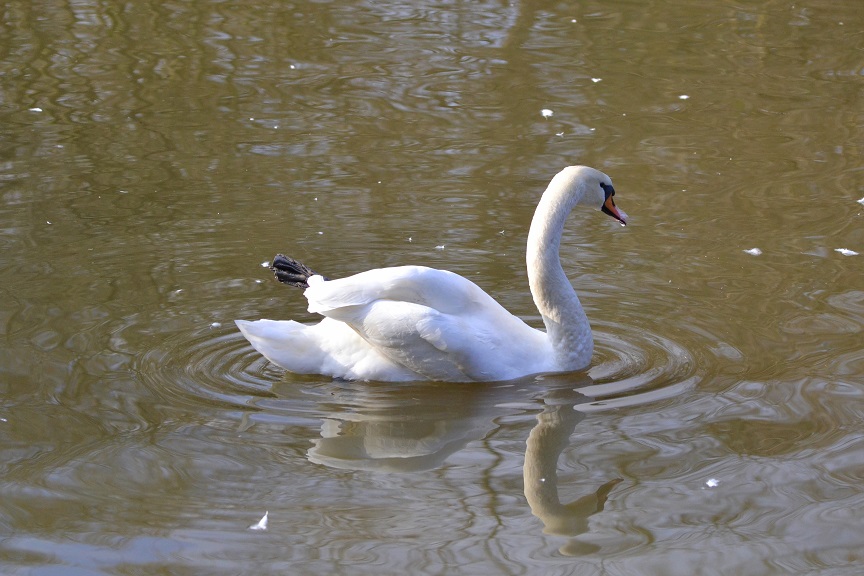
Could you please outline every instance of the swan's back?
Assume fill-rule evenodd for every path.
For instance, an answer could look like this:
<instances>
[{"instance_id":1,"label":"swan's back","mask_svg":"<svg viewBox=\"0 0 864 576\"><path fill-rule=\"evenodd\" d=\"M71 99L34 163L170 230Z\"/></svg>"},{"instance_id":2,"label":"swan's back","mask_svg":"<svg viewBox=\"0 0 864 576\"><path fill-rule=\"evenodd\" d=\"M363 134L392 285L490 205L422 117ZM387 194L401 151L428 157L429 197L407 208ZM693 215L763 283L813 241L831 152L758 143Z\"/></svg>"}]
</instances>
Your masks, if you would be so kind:
<instances>
[{"instance_id":1,"label":"swan's back","mask_svg":"<svg viewBox=\"0 0 864 576\"><path fill-rule=\"evenodd\" d=\"M459 381L511 379L528 373L545 371L553 368L537 360L549 357L548 345L544 334L528 326L520 319L512 315L474 283L452 272L417 266L405 266L367 271L347 278L323 282L311 279L305 294L309 302L309 310L350 326L366 343L395 364L411 370L421 379Z\"/></svg>"}]
</instances>

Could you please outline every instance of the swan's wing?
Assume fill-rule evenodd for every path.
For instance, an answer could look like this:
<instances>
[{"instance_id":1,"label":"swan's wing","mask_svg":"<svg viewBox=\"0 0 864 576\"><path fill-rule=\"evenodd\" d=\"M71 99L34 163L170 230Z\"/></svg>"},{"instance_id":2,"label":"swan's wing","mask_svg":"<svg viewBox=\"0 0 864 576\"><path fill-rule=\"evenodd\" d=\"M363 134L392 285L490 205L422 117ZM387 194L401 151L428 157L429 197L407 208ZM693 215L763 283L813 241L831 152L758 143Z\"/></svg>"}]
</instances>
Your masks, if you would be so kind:
<instances>
[{"instance_id":1,"label":"swan's wing","mask_svg":"<svg viewBox=\"0 0 864 576\"><path fill-rule=\"evenodd\" d=\"M319 276L310 278L310 286L304 293L309 302L309 311L329 316L328 312L351 306L367 305L374 301L383 300L419 304L446 313L463 313L467 310L486 309L503 309L500 305L473 282L455 273L421 266L403 266L370 270L345 278L325 281Z\"/></svg>"},{"instance_id":2,"label":"swan's wing","mask_svg":"<svg viewBox=\"0 0 864 576\"><path fill-rule=\"evenodd\" d=\"M484 380L504 380L527 374L549 370L550 349L545 334L530 327L507 311L472 282L454 273L421 267L401 267L368 271L348 278L323 282L311 282L305 293L309 301L309 310L346 324L383 356L428 379L455 381Z\"/></svg>"}]
</instances>

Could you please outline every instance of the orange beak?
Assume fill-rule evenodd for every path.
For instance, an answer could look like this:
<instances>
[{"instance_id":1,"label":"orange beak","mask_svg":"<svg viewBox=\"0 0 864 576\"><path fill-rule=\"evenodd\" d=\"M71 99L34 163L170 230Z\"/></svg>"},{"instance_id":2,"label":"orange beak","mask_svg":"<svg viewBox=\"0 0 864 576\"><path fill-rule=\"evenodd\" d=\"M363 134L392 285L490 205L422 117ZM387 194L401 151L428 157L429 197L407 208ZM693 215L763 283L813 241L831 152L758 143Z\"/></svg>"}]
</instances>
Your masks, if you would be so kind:
<instances>
[{"instance_id":1,"label":"orange beak","mask_svg":"<svg viewBox=\"0 0 864 576\"><path fill-rule=\"evenodd\" d=\"M620 222L622 226L626 226L626 222L625 218L615 205L612 195L609 195L606 199L601 209L604 213L614 218Z\"/></svg>"}]
</instances>

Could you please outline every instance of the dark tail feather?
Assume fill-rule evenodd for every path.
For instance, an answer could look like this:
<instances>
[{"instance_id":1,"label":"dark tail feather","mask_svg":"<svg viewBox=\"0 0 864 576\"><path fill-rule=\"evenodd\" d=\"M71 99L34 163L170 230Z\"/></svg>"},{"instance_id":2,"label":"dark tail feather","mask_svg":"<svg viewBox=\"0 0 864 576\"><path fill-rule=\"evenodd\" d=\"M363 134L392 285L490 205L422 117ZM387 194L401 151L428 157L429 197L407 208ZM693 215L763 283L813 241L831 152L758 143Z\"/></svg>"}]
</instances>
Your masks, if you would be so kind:
<instances>
[{"instance_id":1,"label":"dark tail feather","mask_svg":"<svg viewBox=\"0 0 864 576\"><path fill-rule=\"evenodd\" d=\"M305 265L297 261L282 254L277 254L274 259L270 268L275 274L276 279L282 283L301 288L308 288L307 278L318 274Z\"/></svg>"}]
</instances>

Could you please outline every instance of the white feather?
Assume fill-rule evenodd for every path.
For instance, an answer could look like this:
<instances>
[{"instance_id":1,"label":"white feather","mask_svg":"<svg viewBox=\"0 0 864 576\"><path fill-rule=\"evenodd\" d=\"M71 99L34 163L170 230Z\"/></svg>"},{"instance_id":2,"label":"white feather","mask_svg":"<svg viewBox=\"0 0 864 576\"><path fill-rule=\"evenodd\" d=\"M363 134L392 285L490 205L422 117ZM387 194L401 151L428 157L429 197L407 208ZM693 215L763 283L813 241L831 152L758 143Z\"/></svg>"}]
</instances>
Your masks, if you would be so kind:
<instances>
[{"instance_id":1,"label":"white feather","mask_svg":"<svg viewBox=\"0 0 864 576\"><path fill-rule=\"evenodd\" d=\"M259 531L267 530L269 511L265 511L264 516L257 523L250 526L249 527L250 530L261 530Z\"/></svg>"}]
</instances>

